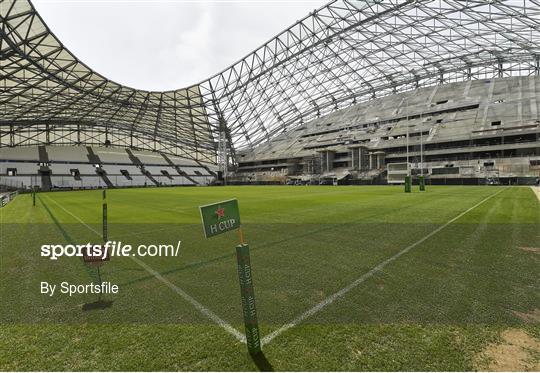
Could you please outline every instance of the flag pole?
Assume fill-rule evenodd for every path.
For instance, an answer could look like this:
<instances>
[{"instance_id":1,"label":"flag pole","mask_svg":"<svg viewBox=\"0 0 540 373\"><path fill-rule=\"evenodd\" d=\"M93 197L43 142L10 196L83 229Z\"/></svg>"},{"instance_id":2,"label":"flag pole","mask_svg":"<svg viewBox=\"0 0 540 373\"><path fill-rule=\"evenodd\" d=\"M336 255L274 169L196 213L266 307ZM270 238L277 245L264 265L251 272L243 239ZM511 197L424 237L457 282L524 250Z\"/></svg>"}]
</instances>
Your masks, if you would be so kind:
<instances>
[{"instance_id":1,"label":"flag pole","mask_svg":"<svg viewBox=\"0 0 540 373\"><path fill-rule=\"evenodd\" d=\"M243 229L242 231L242 226L239 226L238 230L239 236L240 244L243 245L245 244L244 240Z\"/></svg>"}]
</instances>

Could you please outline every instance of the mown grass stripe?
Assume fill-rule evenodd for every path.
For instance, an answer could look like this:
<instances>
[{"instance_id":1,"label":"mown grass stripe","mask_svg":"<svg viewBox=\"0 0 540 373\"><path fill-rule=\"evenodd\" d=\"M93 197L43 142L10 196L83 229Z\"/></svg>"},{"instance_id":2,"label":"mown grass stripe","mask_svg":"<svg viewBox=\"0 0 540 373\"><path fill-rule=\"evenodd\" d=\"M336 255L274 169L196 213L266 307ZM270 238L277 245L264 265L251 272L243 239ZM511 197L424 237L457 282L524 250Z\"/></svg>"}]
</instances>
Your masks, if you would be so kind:
<instances>
[{"instance_id":1,"label":"mown grass stripe","mask_svg":"<svg viewBox=\"0 0 540 373\"><path fill-rule=\"evenodd\" d=\"M333 303L338 299L342 297L371 277L376 273L400 257L438 233L442 230L468 213L508 188L504 188L492 194L468 209L461 213L419 240L408 246L379 264L345 287L325 299L303 313L288 323L261 339L262 345L268 344L274 339L286 331L294 327L305 320Z\"/></svg>"}]
</instances>

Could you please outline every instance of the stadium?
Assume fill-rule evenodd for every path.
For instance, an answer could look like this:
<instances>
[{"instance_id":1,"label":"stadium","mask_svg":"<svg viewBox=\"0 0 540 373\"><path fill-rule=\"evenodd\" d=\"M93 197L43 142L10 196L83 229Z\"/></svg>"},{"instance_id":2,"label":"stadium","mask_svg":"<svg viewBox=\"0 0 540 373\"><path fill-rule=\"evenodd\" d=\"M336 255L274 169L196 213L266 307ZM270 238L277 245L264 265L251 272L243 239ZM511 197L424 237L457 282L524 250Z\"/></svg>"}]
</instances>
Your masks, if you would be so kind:
<instances>
[{"instance_id":1,"label":"stadium","mask_svg":"<svg viewBox=\"0 0 540 373\"><path fill-rule=\"evenodd\" d=\"M401 371L540 370L540 283L538 272L540 245L540 1L534 0L457 1L453 0L334 0L315 10L232 65L194 85L164 92L138 90L109 80L81 61L62 44L29 0L0 0L0 137L1 253L0 370L300 370ZM40 246L109 241L134 245L165 244L180 248L178 257L112 257L101 268L75 258L40 258ZM250 245L262 353L251 354L245 303L239 298L237 264L233 247ZM65 281L84 284L105 279L120 288L118 294L45 295L39 284ZM223 230L239 230L209 239L204 206L238 200L235 214ZM231 211L216 204L218 221Z\"/></svg>"}]
</instances>

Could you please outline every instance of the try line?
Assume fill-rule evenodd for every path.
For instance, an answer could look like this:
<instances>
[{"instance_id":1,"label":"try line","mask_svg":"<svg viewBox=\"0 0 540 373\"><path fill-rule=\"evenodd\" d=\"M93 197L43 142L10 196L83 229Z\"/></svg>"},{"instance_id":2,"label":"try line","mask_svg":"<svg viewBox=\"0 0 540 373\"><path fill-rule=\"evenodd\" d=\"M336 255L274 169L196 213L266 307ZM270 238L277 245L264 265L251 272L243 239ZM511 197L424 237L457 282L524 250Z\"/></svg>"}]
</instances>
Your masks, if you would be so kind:
<instances>
[{"instance_id":1,"label":"try line","mask_svg":"<svg viewBox=\"0 0 540 373\"><path fill-rule=\"evenodd\" d=\"M215 314L215 313L203 305L183 290L165 278L158 272L153 269L141 260L133 256L129 256L133 261L143 268L157 279L173 290L202 314L211 320L226 331L233 336L239 341L246 344L246 339L245 335L233 327L228 323ZM101 238L101 232L99 232L87 224L81 219L62 206L49 196L47 198L83 225L96 234Z\"/></svg>"},{"instance_id":2,"label":"try line","mask_svg":"<svg viewBox=\"0 0 540 373\"><path fill-rule=\"evenodd\" d=\"M430 238L457 220L508 188L504 188L492 194L473 206L461 213L427 235L380 263L370 270L348 285L306 311L288 323L261 339L261 344L263 345L267 344L284 332L294 327L308 318L320 311L348 293L371 277L376 273L412 249Z\"/></svg>"}]
</instances>

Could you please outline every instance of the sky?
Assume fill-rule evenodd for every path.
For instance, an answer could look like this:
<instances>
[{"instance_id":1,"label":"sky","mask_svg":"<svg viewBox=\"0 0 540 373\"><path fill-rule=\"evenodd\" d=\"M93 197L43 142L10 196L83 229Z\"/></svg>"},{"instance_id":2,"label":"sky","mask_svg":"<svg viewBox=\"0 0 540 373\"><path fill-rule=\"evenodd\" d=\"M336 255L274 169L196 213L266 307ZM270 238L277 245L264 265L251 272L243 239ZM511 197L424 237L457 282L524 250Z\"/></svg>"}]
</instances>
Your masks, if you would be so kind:
<instances>
[{"instance_id":1,"label":"sky","mask_svg":"<svg viewBox=\"0 0 540 373\"><path fill-rule=\"evenodd\" d=\"M157 91L177 89L197 83L226 68L314 10L324 5L328 1L302 0L33 0L33 4L51 30L70 51L93 70L118 83L139 89Z\"/></svg>"}]
</instances>

